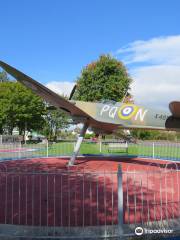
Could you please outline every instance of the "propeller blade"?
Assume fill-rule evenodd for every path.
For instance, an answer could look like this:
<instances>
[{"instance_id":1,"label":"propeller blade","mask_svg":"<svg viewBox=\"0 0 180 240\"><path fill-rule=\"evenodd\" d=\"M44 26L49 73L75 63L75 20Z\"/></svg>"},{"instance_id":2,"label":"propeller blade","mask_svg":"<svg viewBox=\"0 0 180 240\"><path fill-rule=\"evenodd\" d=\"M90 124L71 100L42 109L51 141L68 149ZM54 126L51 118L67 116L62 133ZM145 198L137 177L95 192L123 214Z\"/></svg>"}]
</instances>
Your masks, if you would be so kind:
<instances>
[{"instance_id":1,"label":"propeller blade","mask_svg":"<svg viewBox=\"0 0 180 240\"><path fill-rule=\"evenodd\" d=\"M77 85L75 84L70 94L69 100L71 100L75 92Z\"/></svg>"}]
</instances>

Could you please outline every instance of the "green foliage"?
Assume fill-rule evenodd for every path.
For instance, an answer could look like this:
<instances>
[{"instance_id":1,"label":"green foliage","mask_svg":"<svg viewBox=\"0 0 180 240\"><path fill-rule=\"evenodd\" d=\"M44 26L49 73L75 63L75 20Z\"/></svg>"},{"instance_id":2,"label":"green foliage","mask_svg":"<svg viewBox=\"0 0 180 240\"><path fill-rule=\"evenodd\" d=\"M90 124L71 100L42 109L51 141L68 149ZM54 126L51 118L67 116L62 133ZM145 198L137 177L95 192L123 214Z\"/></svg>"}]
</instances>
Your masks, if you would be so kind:
<instances>
[{"instance_id":1,"label":"green foliage","mask_svg":"<svg viewBox=\"0 0 180 240\"><path fill-rule=\"evenodd\" d=\"M24 134L26 128L29 131L34 130L38 130L42 128L44 121L43 115L45 114L45 106L41 98L37 96L19 83L15 82L2 82L0 85L0 133L6 133L12 134L13 128L18 127L20 134Z\"/></svg>"},{"instance_id":2,"label":"green foliage","mask_svg":"<svg viewBox=\"0 0 180 240\"><path fill-rule=\"evenodd\" d=\"M74 99L84 101L98 101L106 99L117 101L121 101L126 93L130 88L131 79L128 74L126 69L123 63L114 58L109 55L102 55L97 61L92 63L88 65L82 70L81 75L77 80L77 87L76 91L74 95Z\"/></svg>"},{"instance_id":3,"label":"green foliage","mask_svg":"<svg viewBox=\"0 0 180 240\"><path fill-rule=\"evenodd\" d=\"M7 73L5 71L1 71L3 72L0 72L0 82L5 82L9 81L9 79Z\"/></svg>"},{"instance_id":4,"label":"green foliage","mask_svg":"<svg viewBox=\"0 0 180 240\"><path fill-rule=\"evenodd\" d=\"M114 133L112 134L112 138L125 139L127 138L127 135L123 129L119 129Z\"/></svg>"},{"instance_id":5,"label":"green foliage","mask_svg":"<svg viewBox=\"0 0 180 240\"><path fill-rule=\"evenodd\" d=\"M68 123L66 114L60 110L47 110L44 101L30 90L25 87L17 82L7 81L9 80L7 76L6 72L0 72L0 134L12 134L13 129L16 127L18 128L20 135L25 135L25 130L32 131L41 131L47 136L51 138L55 138L57 136L58 132L61 128L67 127Z\"/></svg>"},{"instance_id":6,"label":"green foliage","mask_svg":"<svg viewBox=\"0 0 180 240\"><path fill-rule=\"evenodd\" d=\"M142 140L148 140L155 139L155 136L158 134L157 131L139 130L135 129L131 131L131 134L134 138Z\"/></svg>"},{"instance_id":7,"label":"green foliage","mask_svg":"<svg viewBox=\"0 0 180 240\"><path fill-rule=\"evenodd\" d=\"M46 111L46 115L44 116L45 122L44 129L43 127L42 133L50 139L55 141L57 136L60 135L60 130L67 127L69 125L68 120L69 119L67 115L63 111L58 109L59 110L48 110Z\"/></svg>"},{"instance_id":8,"label":"green foliage","mask_svg":"<svg viewBox=\"0 0 180 240\"><path fill-rule=\"evenodd\" d=\"M180 132L176 132L177 141L180 141Z\"/></svg>"},{"instance_id":9,"label":"green foliage","mask_svg":"<svg viewBox=\"0 0 180 240\"><path fill-rule=\"evenodd\" d=\"M95 133L86 133L85 135L85 139L90 139L95 137Z\"/></svg>"},{"instance_id":10,"label":"green foliage","mask_svg":"<svg viewBox=\"0 0 180 240\"><path fill-rule=\"evenodd\" d=\"M169 132L164 131L150 130L139 130L135 129L131 131L131 134L134 138L142 140L166 140L173 141L177 140L177 134L174 132L169 131Z\"/></svg>"}]
</instances>

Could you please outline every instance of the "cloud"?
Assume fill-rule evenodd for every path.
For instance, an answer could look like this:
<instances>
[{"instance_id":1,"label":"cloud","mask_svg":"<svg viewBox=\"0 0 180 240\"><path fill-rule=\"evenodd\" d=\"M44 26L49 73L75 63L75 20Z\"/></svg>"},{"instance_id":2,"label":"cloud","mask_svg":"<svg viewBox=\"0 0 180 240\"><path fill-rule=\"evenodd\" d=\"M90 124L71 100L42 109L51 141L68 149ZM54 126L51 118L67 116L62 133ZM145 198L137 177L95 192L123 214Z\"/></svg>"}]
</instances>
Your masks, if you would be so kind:
<instances>
[{"instance_id":1,"label":"cloud","mask_svg":"<svg viewBox=\"0 0 180 240\"><path fill-rule=\"evenodd\" d=\"M150 39L146 41L136 41L118 50L116 53L127 65L130 70L130 73L134 81L131 87L131 91L134 96L136 102L140 104L150 105L153 107L166 108L167 110L170 101L176 100L180 100L180 35L172 36L162 37Z\"/></svg>"},{"instance_id":2,"label":"cloud","mask_svg":"<svg viewBox=\"0 0 180 240\"><path fill-rule=\"evenodd\" d=\"M47 87L53 91L61 95L69 96L75 84L74 82L62 81L54 81L47 83L46 86Z\"/></svg>"},{"instance_id":3,"label":"cloud","mask_svg":"<svg viewBox=\"0 0 180 240\"><path fill-rule=\"evenodd\" d=\"M127 64L134 63L150 63L157 64L176 65L180 65L180 35L176 35L178 36L171 36L155 38L145 41L136 41L131 43L124 47L117 50L116 54L119 55L121 54L125 63Z\"/></svg>"},{"instance_id":4,"label":"cloud","mask_svg":"<svg viewBox=\"0 0 180 240\"><path fill-rule=\"evenodd\" d=\"M168 109L169 102L176 100L180 100L180 35L175 36L159 37L143 41L142 40L133 42L124 47L120 48L115 55L121 60L126 63L133 80L131 91L137 104L146 105L153 107ZM47 87L59 94L69 95L74 85L74 82L62 81L54 81L47 83Z\"/></svg>"},{"instance_id":5,"label":"cloud","mask_svg":"<svg viewBox=\"0 0 180 240\"><path fill-rule=\"evenodd\" d=\"M134 80L131 87L131 92L133 95L137 103L142 104L148 105L154 107L167 109L170 102L174 100L180 100L180 67L178 66L173 66L160 65L156 66L152 66L140 67L134 69L131 73L131 76L132 74Z\"/></svg>"}]
</instances>

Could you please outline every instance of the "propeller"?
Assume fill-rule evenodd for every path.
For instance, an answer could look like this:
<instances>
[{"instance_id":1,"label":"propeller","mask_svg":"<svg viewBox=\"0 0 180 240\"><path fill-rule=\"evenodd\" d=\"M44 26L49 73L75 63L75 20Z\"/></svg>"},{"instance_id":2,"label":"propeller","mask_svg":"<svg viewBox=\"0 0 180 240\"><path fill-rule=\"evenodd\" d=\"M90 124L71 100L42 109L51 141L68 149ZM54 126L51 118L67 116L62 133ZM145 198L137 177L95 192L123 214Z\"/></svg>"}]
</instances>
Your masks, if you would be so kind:
<instances>
[{"instance_id":1,"label":"propeller","mask_svg":"<svg viewBox=\"0 0 180 240\"><path fill-rule=\"evenodd\" d=\"M75 84L70 94L69 99L70 100L71 100L74 94L77 87L77 85ZM49 110L56 110L57 108L53 106L49 105L51 106L47 106L46 109Z\"/></svg>"},{"instance_id":2,"label":"propeller","mask_svg":"<svg viewBox=\"0 0 180 240\"><path fill-rule=\"evenodd\" d=\"M70 94L69 99L70 100L71 100L74 94L77 87L77 85L75 84Z\"/></svg>"}]
</instances>

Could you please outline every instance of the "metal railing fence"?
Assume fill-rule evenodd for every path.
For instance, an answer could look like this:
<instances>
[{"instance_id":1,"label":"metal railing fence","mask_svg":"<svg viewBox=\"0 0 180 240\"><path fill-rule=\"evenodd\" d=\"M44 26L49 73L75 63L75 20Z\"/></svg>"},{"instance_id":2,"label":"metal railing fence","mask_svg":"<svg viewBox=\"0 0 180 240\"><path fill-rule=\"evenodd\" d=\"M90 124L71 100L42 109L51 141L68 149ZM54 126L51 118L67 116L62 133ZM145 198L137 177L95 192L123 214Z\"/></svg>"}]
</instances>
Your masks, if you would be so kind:
<instances>
[{"instance_id":1,"label":"metal railing fence","mask_svg":"<svg viewBox=\"0 0 180 240\"><path fill-rule=\"evenodd\" d=\"M90 237L127 236L134 235L134 229L139 226L149 229L170 229L175 232L180 229L180 172L176 163L172 164L167 164L164 168L156 166L153 170L153 166L149 165L146 171L135 171L131 166L124 172L122 172L120 165L117 172L105 172L90 171L78 168L73 170L61 171L55 170L51 171L38 166L32 170L32 166L20 169L1 163L0 166L0 230L1 234L7 232L11 229L11 234L17 234L21 236L80 236Z\"/></svg>"},{"instance_id":2,"label":"metal railing fence","mask_svg":"<svg viewBox=\"0 0 180 240\"><path fill-rule=\"evenodd\" d=\"M0 223L1 233L7 230L6 226L16 226L16 233L23 236L27 234L30 236L35 236L39 235L44 236L55 236L70 235L76 229L81 229L81 234L86 235L87 228L103 228L100 234L104 234L109 229L114 228L117 224L117 196L116 192L117 188L117 172L87 172L84 168L80 171L45 171L37 169L32 171L31 166L20 171L15 168L8 170L4 164L0 164ZM23 229L27 229L25 234Z\"/></svg>"},{"instance_id":3,"label":"metal railing fence","mask_svg":"<svg viewBox=\"0 0 180 240\"><path fill-rule=\"evenodd\" d=\"M127 143L127 148L125 143L121 143L116 140L110 140L108 141L97 142L91 141L84 141L81 146L80 150L79 155L99 155L112 156L147 157L152 158L159 159L180 160L180 143L161 141L163 142L145 142L131 143ZM21 144L21 142L17 143L5 144L0 144L0 160L32 158L47 157L51 157L68 156L72 155L75 145L75 141L64 141L56 143L51 143L49 142L45 143L31 144Z\"/></svg>"}]
</instances>

